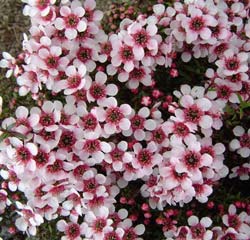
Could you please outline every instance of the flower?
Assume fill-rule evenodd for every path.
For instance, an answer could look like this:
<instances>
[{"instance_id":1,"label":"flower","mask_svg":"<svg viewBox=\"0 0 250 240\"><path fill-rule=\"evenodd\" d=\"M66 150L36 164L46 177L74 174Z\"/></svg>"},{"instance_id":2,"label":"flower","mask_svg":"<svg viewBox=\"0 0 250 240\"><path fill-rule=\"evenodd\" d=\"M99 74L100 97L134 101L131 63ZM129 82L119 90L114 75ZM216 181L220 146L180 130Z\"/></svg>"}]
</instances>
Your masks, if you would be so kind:
<instances>
[{"instance_id":1,"label":"flower","mask_svg":"<svg viewBox=\"0 0 250 240\"><path fill-rule=\"evenodd\" d=\"M84 8L80 5L78 1L74 1L71 3L71 7L66 6L62 6L60 9L60 13L61 17L56 18L54 23L56 28L59 30L65 30L65 36L70 40L74 39L77 37L77 33L85 31L87 27L86 21L82 18L84 16L85 12Z\"/></svg>"},{"instance_id":2,"label":"flower","mask_svg":"<svg viewBox=\"0 0 250 240\"><path fill-rule=\"evenodd\" d=\"M240 154L241 157L246 158L250 156L250 129L248 129L247 134L245 131L243 127L239 125L233 129L233 130L234 135L240 139L233 139L229 144L231 150L233 151L237 150L237 153Z\"/></svg>"}]
</instances>

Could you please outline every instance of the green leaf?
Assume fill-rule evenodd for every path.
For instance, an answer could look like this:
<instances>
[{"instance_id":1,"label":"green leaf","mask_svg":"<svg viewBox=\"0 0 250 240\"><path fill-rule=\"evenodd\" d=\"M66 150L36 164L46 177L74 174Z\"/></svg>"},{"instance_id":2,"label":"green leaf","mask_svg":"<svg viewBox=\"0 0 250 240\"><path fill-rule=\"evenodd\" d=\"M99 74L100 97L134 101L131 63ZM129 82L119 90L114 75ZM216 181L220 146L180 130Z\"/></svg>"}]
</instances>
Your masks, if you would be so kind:
<instances>
[{"instance_id":1,"label":"green leaf","mask_svg":"<svg viewBox=\"0 0 250 240\"><path fill-rule=\"evenodd\" d=\"M6 132L0 135L0 143L5 139L9 137L9 133Z\"/></svg>"}]
</instances>

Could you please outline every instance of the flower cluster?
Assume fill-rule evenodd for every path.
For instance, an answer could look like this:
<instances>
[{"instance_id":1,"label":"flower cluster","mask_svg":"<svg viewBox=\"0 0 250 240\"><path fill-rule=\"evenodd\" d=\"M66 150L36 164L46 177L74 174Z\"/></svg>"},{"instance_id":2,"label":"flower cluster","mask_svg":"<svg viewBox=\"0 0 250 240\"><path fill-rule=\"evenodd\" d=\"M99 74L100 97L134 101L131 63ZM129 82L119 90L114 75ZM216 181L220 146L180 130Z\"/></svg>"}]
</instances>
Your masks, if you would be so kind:
<instances>
[{"instance_id":1,"label":"flower cluster","mask_svg":"<svg viewBox=\"0 0 250 240\"><path fill-rule=\"evenodd\" d=\"M2 120L2 129L11 129L11 133L0 145L0 163L3 169L0 173L10 191L20 191L28 201L24 203L16 202L17 213L16 226L20 231L26 231L32 235L36 235L36 228L46 220L60 219L57 223L57 229L65 235L61 239L114 239L119 240L132 239L139 240L145 229L144 224L137 224L126 210L117 206L117 198L128 185L138 182L138 192L147 199L150 207L162 211L168 205L183 205L195 199L204 204L220 180L228 175L229 169L224 160L228 148L247 160L250 154L250 135L240 124L233 129L234 139L228 144L214 137L224 126L225 107L229 104L236 106L250 99L249 62L250 41L248 15L249 3L241 1L188 1L188 5L177 2L167 8L162 4L153 5L153 15L139 15L135 21L126 18L121 22L119 32L108 35L104 32L100 22L104 13L95 9L96 4L94 0L77 1L62 0L58 5L55 0L45 1L22 0L26 3L23 13L31 18L30 36L25 38L23 45L23 61L20 65L9 54L4 53L0 66L9 69L6 76L16 75L21 97L30 93L34 99L38 99L41 89L50 92L53 97L30 109L20 105L16 110L15 116ZM222 218L225 227L212 227L212 221L208 216L200 219L194 215L188 218L188 226L177 227L173 221L171 231L164 231L167 238L182 239L228 239L247 239L250 233L250 221L245 211L237 215L233 204ZM169 76L176 78L179 70L175 62L178 55L186 65L194 59L207 58L209 67L205 71L201 84L194 86L183 84L176 89L165 89L157 79L157 69L170 69ZM238 175L245 181L249 178L249 163L232 169L231 177ZM10 204L6 190L0 190L0 211Z\"/></svg>"}]
</instances>

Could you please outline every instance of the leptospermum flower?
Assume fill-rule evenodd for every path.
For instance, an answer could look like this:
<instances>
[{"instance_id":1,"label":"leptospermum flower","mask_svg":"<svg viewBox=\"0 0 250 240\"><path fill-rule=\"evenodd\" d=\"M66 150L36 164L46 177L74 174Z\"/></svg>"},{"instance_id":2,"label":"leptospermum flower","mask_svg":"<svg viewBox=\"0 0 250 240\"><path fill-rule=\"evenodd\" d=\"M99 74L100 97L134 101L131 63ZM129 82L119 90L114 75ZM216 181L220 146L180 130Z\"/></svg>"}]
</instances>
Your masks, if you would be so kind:
<instances>
[{"instance_id":1,"label":"leptospermum flower","mask_svg":"<svg viewBox=\"0 0 250 240\"><path fill-rule=\"evenodd\" d=\"M215 63L218 67L217 72L220 73L224 74L225 76L229 76L242 72L247 72L248 68L247 59L248 61L248 54L244 52L235 53L232 49L229 49L225 51L221 59L217 60Z\"/></svg>"},{"instance_id":2,"label":"leptospermum flower","mask_svg":"<svg viewBox=\"0 0 250 240\"><path fill-rule=\"evenodd\" d=\"M238 139L233 139L230 143L229 145L232 151L236 151L237 149L237 153L240 154L241 157L246 158L250 156L250 130L249 128L246 134L246 132L242 126L236 126L233 130L234 135L240 138Z\"/></svg>"},{"instance_id":3,"label":"leptospermum flower","mask_svg":"<svg viewBox=\"0 0 250 240\"><path fill-rule=\"evenodd\" d=\"M125 34L123 39L126 45L132 47L132 50L135 57L135 59L139 61L143 59L145 53L144 49L157 53L158 49L158 43L155 37L157 33L158 29L154 23L149 23L146 28L141 22L133 22L129 27L128 25L127 32L129 34Z\"/></svg>"},{"instance_id":4,"label":"leptospermum flower","mask_svg":"<svg viewBox=\"0 0 250 240\"><path fill-rule=\"evenodd\" d=\"M114 67L116 68L122 65L123 63L123 67L125 71L129 73L130 72L134 69L135 65L135 60L136 62L135 56L133 52L133 48L132 47L125 44L122 41L117 35L113 35L110 37L110 41L112 45L112 50L110 54L111 58L111 62Z\"/></svg>"},{"instance_id":5,"label":"leptospermum flower","mask_svg":"<svg viewBox=\"0 0 250 240\"><path fill-rule=\"evenodd\" d=\"M66 6L62 6L60 9L60 13L61 17L56 18L55 23L55 27L59 30L65 30L65 36L70 40L74 39L78 36L77 35L78 32L82 32L86 30L87 26L86 20L83 17L85 13L84 9L79 1L74 0L71 4L71 7Z\"/></svg>"},{"instance_id":6,"label":"leptospermum flower","mask_svg":"<svg viewBox=\"0 0 250 240\"><path fill-rule=\"evenodd\" d=\"M204 14L200 9L196 8L192 5L188 5L188 12L190 15L190 17L183 16L181 23L181 26L185 29L186 35L186 42L189 44L196 40L197 40L199 36L201 39L209 41L209 39L211 36L212 32L209 27L215 27L218 23L216 19L211 15L207 14Z\"/></svg>"},{"instance_id":7,"label":"leptospermum flower","mask_svg":"<svg viewBox=\"0 0 250 240\"><path fill-rule=\"evenodd\" d=\"M33 127L35 131L43 130L50 132L56 131L58 128L58 123L60 120L61 115L60 111L56 109L56 102L47 101L46 100L42 106L42 111L41 109L37 107L33 107L30 111L30 114L38 114L40 119L39 118L39 123L35 126Z\"/></svg>"},{"instance_id":8,"label":"leptospermum flower","mask_svg":"<svg viewBox=\"0 0 250 240\"><path fill-rule=\"evenodd\" d=\"M126 163L130 163L132 159L132 154L128 152L127 153L128 146L127 142L123 141L122 141L117 144L118 145L111 144L112 149L109 154L106 154L104 161L110 164L111 164L114 171L121 171L125 168L124 167L123 165Z\"/></svg>"},{"instance_id":9,"label":"leptospermum flower","mask_svg":"<svg viewBox=\"0 0 250 240\"><path fill-rule=\"evenodd\" d=\"M33 17L38 14L39 14L43 17L47 16L49 14L51 6L54 4L55 4L56 0L47 0L43 1L35 0L23 0L21 1L27 3L27 5L25 5L25 7L23 11L24 15L30 15L28 16Z\"/></svg>"},{"instance_id":10,"label":"leptospermum flower","mask_svg":"<svg viewBox=\"0 0 250 240\"><path fill-rule=\"evenodd\" d=\"M124 234L123 239L130 239L128 238L135 240L142 240L142 238L137 237L141 235L145 232L145 226L143 224L139 224L133 228L131 219L126 219L118 226L121 226L124 230Z\"/></svg>"},{"instance_id":11,"label":"leptospermum flower","mask_svg":"<svg viewBox=\"0 0 250 240\"><path fill-rule=\"evenodd\" d=\"M250 232L250 228L247 218L248 220L248 216L246 212L242 212L239 214L235 213L237 212L236 206L232 204L229 206L228 213L228 214L223 215L222 218L223 222L225 225L234 229L238 232L248 235Z\"/></svg>"},{"instance_id":12,"label":"leptospermum flower","mask_svg":"<svg viewBox=\"0 0 250 240\"><path fill-rule=\"evenodd\" d=\"M36 235L36 227L42 224L44 221L41 215L38 214L34 212L32 208L28 206L26 206L19 202L16 202L17 208L20 210L16 212L21 216L17 218L15 222L16 227L21 231L25 232L26 231L31 235Z\"/></svg>"},{"instance_id":13,"label":"leptospermum flower","mask_svg":"<svg viewBox=\"0 0 250 240\"><path fill-rule=\"evenodd\" d=\"M74 68L76 67L72 65L67 67L65 71L67 78L66 80L62 80L54 84L54 91L57 92L61 91L59 90L64 90L64 94L66 95L70 95L83 88L85 84L88 85L92 84L90 82L86 84L86 80L84 77L86 73L86 69L85 65L82 64L78 66L78 69Z\"/></svg>"},{"instance_id":14,"label":"leptospermum flower","mask_svg":"<svg viewBox=\"0 0 250 240\"><path fill-rule=\"evenodd\" d=\"M148 176L153 173L153 168L158 164L160 164L163 158L162 157L158 152L157 154L157 146L154 142L150 142L147 146L146 148L143 148L140 143L137 143L133 146L135 154L136 154L132 161L132 165L136 170L136 174L137 178L141 178L145 176Z\"/></svg>"},{"instance_id":15,"label":"leptospermum flower","mask_svg":"<svg viewBox=\"0 0 250 240\"><path fill-rule=\"evenodd\" d=\"M98 107L94 110L99 121L102 122L106 122L104 125L104 132L108 135L110 135L125 130L125 131L129 129L131 125L130 120L129 121L128 117L130 114L132 109L131 109L130 105L126 104L122 104L119 108L117 105L117 101L114 97L110 97L102 105L106 107L105 111L104 108Z\"/></svg>"},{"instance_id":16,"label":"leptospermum flower","mask_svg":"<svg viewBox=\"0 0 250 240\"><path fill-rule=\"evenodd\" d=\"M152 131L156 129L157 125L157 121L153 119L147 119L150 115L150 109L146 107L144 107L140 109L139 110L137 114L133 111L132 110L132 114L130 116L131 127L127 130L122 133L126 136L130 136L133 134L136 140L140 141L146 138L146 130L148 131Z\"/></svg>"},{"instance_id":17,"label":"leptospermum flower","mask_svg":"<svg viewBox=\"0 0 250 240\"><path fill-rule=\"evenodd\" d=\"M198 239L211 240L213 235L212 231L210 230L205 229L209 227L210 227L212 223L212 220L208 217L204 217L199 221L198 217L194 216L192 216L188 218L188 223L190 227L190 230L187 235L187 239Z\"/></svg>"},{"instance_id":18,"label":"leptospermum flower","mask_svg":"<svg viewBox=\"0 0 250 240\"><path fill-rule=\"evenodd\" d=\"M143 67L135 67L131 72L121 71L118 75L118 80L121 82L127 82L128 88L131 89L136 89L139 85L141 83L145 86L150 86L152 83L151 71L150 68L141 66Z\"/></svg>"},{"instance_id":19,"label":"leptospermum flower","mask_svg":"<svg viewBox=\"0 0 250 240\"><path fill-rule=\"evenodd\" d=\"M57 229L61 232L65 233L66 236L61 237L61 240L82 240L81 235L84 235L85 228L83 222L80 226L78 223L72 222L67 223L65 220L61 220L57 222Z\"/></svg>"},{"instance_id":20,"label":"leptospermum flower","mask_svg":"<svg viewBox=\"0 0 250 240\"><path fill-rule=\"evenodd\" d=\"M49 74L54 77L58 75L59 74L59 70L64 70L67 65L68 65L69 61L70 60L66 57L61 57L62 53L62 48L58 46L52 46L49 48L45 47L40 49L39 48L38 55L33 57L32 60L36 62L38 67L43 70L48 71Z\"/></svg>"},{"instance_id":21,"label":"leptospermum flower","mask_svg":"<svg viewBox=\"0 0 250 240\"><path fill-rule=\"evenodd\" d=\"M176 109L175 112L175 117L173 117L169 118L177 122L186 122L186 123L191 129L196 130L198 124L201 128L208 129L212 127L213 121L212 117L205 113L209 111L212 106L212 104L210 100L206 98L202 98L196 99L189 95L184 95L180 100L180 105L184 107L184 109Z\"/></svg>"},{"instance_id":22,"label":"leptospermum flower","mask_svg":"<svg viewBox=\"0 0 250 240\"><path fill-rule=\"evenodd\" d=\"M182 173L184 172L188 174L193 181L198 181L202 179L202 176L201 167L205 166L209 166L211 165L213 160L212 156L207 153L201 154L200 151L201 147L199 142L192 142L188 144L188 148L185 148L183 144L183 146L177 146L172 148L171 153L170 161L178 161L176 168L177 172Z\"/></svg>"},{"instance_id":23,"label":"leptospermum flower","mask_svg":"<svg viewBox=\"0 0 250 240\"><path fill-rule=\"evenodd\" d=\"M240 180L245 181L249 180L250 176L250 163L244 163L243 165L232 168L232 172L229 176L229 178L233 178L238 177Z\"/></svg>"},{"instance_id":24,"label":"leptospermum flower","mask_svg":"<svg viewBox=\"0 0 250 240\"><path fill-rule=\"evenodd\" d=\"M104 233L113 229L113 227L111 226L113 222L109 217L109 209L104 206L103 206L93 212L91 211L87 212L85 216L85 221L87 225L87 229L85 233L85 236L89 238L91 238L95 240L104 239Z\"/></svg>"},{"instance_id":25,"label":"leptospermum flower","mask_svg":"<svg viewBox=\"0 0 250 240\"><path fill-rule=\"evenodd\" d=\"M105 85L105 84L107 80L108 79L106 74L104 72L98 71L95 76L95 81L93 81L87 92L87 100L90 102L97 101L97 103L100 107L104 103L107 96L114 96L118 93L118 89L116 85L112 83L110 84Z\"/></svg>"},{"instance_id":26,"label":"leptospermum flower","mask_svg":"<svg viewBox=\"0 0 250 240\"><path fill-rule=\"evenodd\" d=\"M12 137L9 139L11 144L14 148L9 147L11 148L7 151L8 157L12 160L10 161L14 161L14 168L16 173L23 173L25 170L25 168L30 171L35 171L36 167L36 163L34 159L38 152L38 150L37 146L33 143L29 142L28 143L24 143L16 137Z\"/></svg>"}]
</instances>

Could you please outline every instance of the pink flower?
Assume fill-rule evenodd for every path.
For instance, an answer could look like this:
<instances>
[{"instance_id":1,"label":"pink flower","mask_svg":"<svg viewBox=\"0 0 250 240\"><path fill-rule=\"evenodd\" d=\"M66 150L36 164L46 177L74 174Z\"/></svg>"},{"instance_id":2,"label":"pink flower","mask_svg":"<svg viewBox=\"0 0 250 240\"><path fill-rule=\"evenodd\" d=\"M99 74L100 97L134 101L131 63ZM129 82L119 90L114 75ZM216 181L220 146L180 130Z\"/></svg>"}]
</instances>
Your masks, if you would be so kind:
<instances>
[{"instance_id":1,"label":"pink flower","mask_svg":"<svg viewBox=\"0 0 250 240\"><path fill-rule=\"evenodd\" d=\"M107 85L105 85L105 84L107 80L108 79L106 74L104 72L98 71L95 76L95 81L93 81L87 92L87 100L90 102L97 101L97 104L101 106L102 106L105 101L107 97L107 95L110 96L114 96L118 93L118 89L116 85L112 83Z\"/></svg>"},{"instance_id":2,"label":"pink flower","mask_svg":"<svg viewBox=\"0 0 250 240\"><path fill-rule=\"evenodd\" d=\"M204 217L199 221L198 217L194 216L192 216L188 218L188 223L190 226L190 231L187 236L187 239L198 239L211 240L213 235L212 231L210 230L205 229L209 227L210 227L212 223L212 220L208 217Z\"/></svg>"},{"instance_id":3,"label":"pink flower","mask_svg":"<svg viewBox=\"0 0 250 240\"><path fill-rule=\"evenodd\" d=\"M204 40L208 41L211 36L212 32L209 27L214 27L218 24L216 20L213 16L206 14L204 14L201 10L197 8L193 5L189 5L188 8L188 12L190 15L190 17L183 16L182 20L181 25L185 30L186 34L186 42L189 44L193 42L199 38L197 37L199 37Z\"/></svg>"},{"instance_id":4,"label":"pink flower","mask_svg":"<svg viewBox=\"0 0 250 240\"><path fill-rule=\"evenodd\" d=\"M76 223L72 222L68 223L64 220L61 220L57 222L57 229L61 232L63 232L67 235L60 238L63 240L80 240L82 239L81 236L82 235L84 234L85 228L83 224L83 223L80 225Z\"/></svg>"},{"instance_id":5,"label":"pink flower","mask_svg":"<svg viewBox=\"0 0 250 240\"><path fill-rule=\"evenodd\" d=\"M232 168L232 172L229 176L229 178L232 178L239 177L240 180L245 181L249 180L250 176L250 164L248 163L244 163L243 165Z\"/></svg>"},{"instance_id":6,"label":"pink flower","mask_svg":"<svg viewBox=\"0 0 250 240\"><path fill-rule=\"evenodd\" d=\"M131 162L132 158L132 154L128 152L127 153L128 144L124 141L122 141L115 145L111 143L112 149L109 154L107 154L104 160L108 163L111 164L114 171L122 171L124 168L124 164L127 163Z\"/></svg>"},{"instance_id":7,"label":"pink flower","mask_svg":"<svg viewBox=\"0 0 250 240\"><path fill-rule=\"evenodd\" d=\"M229 145L231 150L233 151L237 150L237 153L241 155L241 157L246 158L249 156L250 156L250 129L248 129L247 134L245 131L243 127L241 126L236 126L233 130L234 135L240 139L233 139L230 143Z\"/></svg>"},{"instance_id":8,"label":"pink flower","mask_svg":"<svg viewBox=\"0 0 250 240\"><path fill-rule=\"evenodd\" d=\"M238 232L246 234L249 234L250 230L250 228L249 224L245 223L247 222L248 214L247 216L246 212L242 212L239 214L236 213L237 209L236 208L232 203L229 207L228 212L228 214L223 215L222 218L223 222L227 227L231 227L232 228Z\"/></svg>"},{"instance_id":9,"label":"pink flower","mask_svg":"<svg viewBox=\"0 0 250 240\"><path fill-rule=\"evenodd\" d=\"M54 91L57 92L58 92L63 89L64 89L64 93L65 95L69 95L74 93L79 90L83 88L85 84L85 80L86 81L84 77L86 73L86 67L82 64L76 70L75 66L72 65L67 67L65 71L67 78L67 80L62 80L54 84Z\"/></svg>"},{"instance_id":10,"label":"pink flower","mask_svg":"<svg viewBox=\"0 0 250 240\"><path fill-rule=\"evenodd\" d=\"M24 205L19 202L16 202L17 208L21 210L16 212L20 215L20 217L16 219L15 224L17 228L21 231L26 231L31 235L36 235L36 227L42 224L44 221L41 215L35 213L31 207L27 206Z\"/></svg>"},{"instance_id":11,"label":"pink flower","mask_svg":"<svg viewBox=\"0 0 250 240\"><path fill-rule=\"evenodd\" d=\"M82 18L84 16L85 12L84 8L79 3L81 2L73 1L71 4L71 8L67 6L62 6L60 9L60 13L61 17L56 18L55 23L54 22L55 26L58 30L65 30L65 36L70 40L75 39L77 36L78 32L82 32L86 30L87 26L86 22L87 21Z\"/></svg>"},{"instance_id":12,"label":"pink flower","mask_svg":"<svg viewBox=\"0 0 250 240\"><path fill-rule=\"evenodd\" d=\"M206 98L202 98L194 100L192 96L188 95L184 95L180 100L180 105L185 108L183 109L176 109L175 112L175 117L171 117L172 120L179 122L183 122L185 121L186 123L191 129L196 130L198 124L201 128L208 129L212 127L213 121L212 117L205 113L209 111L212 106L212 104L210 100Z\"/></svg>"},{"instance_id":13,"label":"pink flower","mask_svg":"<svg viewBox=\"0 0 250 240\"><path fill-rule=\"evenodd\" d=\"M106 122L104 125L104 130L106 134L110 135L115 133L120 132L123 130L127 130L130 128L131 124L129 119L128 118L131 112L131 107L127 104L123 104L119 107L117 106L117 102L115 98L111 97L106 100L106 102L102 105L106 106L106 107L105 111L103 108L98 107L95 109L96 115L99 121L102 122Z\"/></svg>"},{"instance_id":14,"label":"pink flower","mask_svg":"<svg viewBox=\"0 0 250 240\"><path fill-rule=\"evenodd\" d=\"M161 163L162 159L162 156L156 152L157 150L157 146L155 143L151 142L147 145L147 148L142 148L141 144L137 143L133 146L135 154L136 154L132 161L132 165L136 170L136 172L137 178L141 178L144 176L148 176L153 173L153 167Z\"/></svg>"},{"instance_id":15,"label":"pink flower","mask_svg":"<svg viewBox=\"0 0 250 240\"><path fill-rule=\"evenodd\" d=\"M217 72L219 73L217 74L222 74L226 76L230 76L241 72L246 72L248 69L247 61L248 59L248 54L244 52L235 53L232 49L229 49L225 51L222 58L221 59L216 61L215 63L218 67Z\"/></svg>"},{"instance_id":16,"label":"pink flower","mask_svg":"<svg viewBox=\"0 0 250 240\"><path fill-rule=\"evenodd\" d=\"M111 231L113 230L112 226L111 226L113 222L109 217L109 209L104 206L102 206L94 212L90 211L86 213L85 218L85 222L87 223L88 227L88 229L85 234L87 236L85 237L96 239L104 239L104 236L105 232Z\"/></svg>"},{"instance_id":17,"label":"pink flower","mask_svg":"<svg viewBox=\"0 0 250 240\"><path fill-rule=\"evenodd\" d=\"M123 40L124 40L125 44L131 47L136 60L141 60L143 59L145 54L144 49L157 53L158 49L158 43L155 37L156 34L158 30L155 24L152 23L148 24L146 28L145 29L143 24L138 22L135 22L128 26L127 31L128 34L124 36Z\"/></svg>"}]
</instances>

